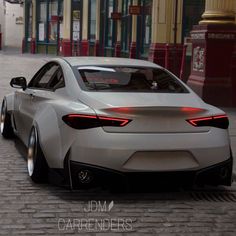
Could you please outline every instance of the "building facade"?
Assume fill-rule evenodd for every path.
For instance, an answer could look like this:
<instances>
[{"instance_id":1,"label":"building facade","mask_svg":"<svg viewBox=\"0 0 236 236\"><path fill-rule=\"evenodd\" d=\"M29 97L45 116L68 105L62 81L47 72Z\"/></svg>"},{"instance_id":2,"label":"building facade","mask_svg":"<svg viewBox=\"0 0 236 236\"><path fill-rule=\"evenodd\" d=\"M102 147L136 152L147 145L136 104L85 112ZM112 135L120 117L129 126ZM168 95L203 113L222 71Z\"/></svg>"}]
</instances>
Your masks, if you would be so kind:
<instances>
[{"instance_id":1,"label":"building facade","mask_svg":"<svg viewBox=\"0 0 236 236\"><path fill-rule=\"evenodd\" d=\"M236 48L235 44L236 38L235 20L236 6L236 0L36 0L25 0L24 5L25 19L24 36L22 44L23 52L54 54L65 56L109 56L147 59L165 67L183 79L183 71L189 68L189 78L185 75L185 82L188 78L189 85L207 102L230 106L236 103L236 81ZM187 53L190 57L186 57L186 48L185 44L189 44L191 48ZM219 92L220 96L216 95L215 91ZM222 87L228 88L222 91Z\"/></svg>"},{"instance_id":2,"label":"building facade","mask_svg":"<svg viewBox=\"0 0 236 236\"><path fill-rule=\"evenodd\" d=\"M7 47L12 47L20 49L22 45L22 38L24 37L23 32L24 25L23 14L23 2L18 1L14 1L0 0L0 50L6 46Z\"/></svg>"},{"instance_id":3,"label":"building facade","mask_svg":"<svg viewBox=\"0 0 236 236\"><path fill-rule=\"evenodd\" d=\"M5 6L6 4L5 24L5 45L6 47L10 47L21 48L21 43L23 36L23 28L24 24L23 19L23 4L14 3L10 3L6 1Z\"/></svg>"},{"instance_id":4,"label":"building facade","mask_svg":"<svg viewBox=\"0 0 236 236\"><path fill-rule=\"evenodd\" d=\"M66 56L75 55L93 55L116 56L143 58L149 58L150 49L157 44L182 44L189 35L192 25L198 23L204 10L205 0L148 0L46 0L25 0L25 34L23 48L24 52L62 54Z\"/></svg>"}]
</instances>

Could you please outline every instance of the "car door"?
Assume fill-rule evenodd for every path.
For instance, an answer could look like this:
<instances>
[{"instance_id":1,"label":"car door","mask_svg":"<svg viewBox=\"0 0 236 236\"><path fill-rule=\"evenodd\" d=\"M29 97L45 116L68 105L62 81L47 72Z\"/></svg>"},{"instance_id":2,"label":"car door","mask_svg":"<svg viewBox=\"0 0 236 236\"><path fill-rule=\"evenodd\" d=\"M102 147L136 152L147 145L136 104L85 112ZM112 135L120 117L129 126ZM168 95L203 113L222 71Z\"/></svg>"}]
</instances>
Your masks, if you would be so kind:
<instances>
[{"instance_id":1,"label":"car door","mask_svg":"<svg viewBox=\"0 0 236 236\"><path fill-rule=\"evenodd\" d=\"M17 92L16 96L16 100L15 105L18 106L14 109L19 111L15 117L15 124L17 129L18 135L27 146L30 131L33 124L34 118L39 108L39 104L41 104L47 100L52 94L52 90L49 85L57 73L59 66L57 63L47 63L36 75L30 82L26 90L24 91Z\"/></svg>"}]
</instances>

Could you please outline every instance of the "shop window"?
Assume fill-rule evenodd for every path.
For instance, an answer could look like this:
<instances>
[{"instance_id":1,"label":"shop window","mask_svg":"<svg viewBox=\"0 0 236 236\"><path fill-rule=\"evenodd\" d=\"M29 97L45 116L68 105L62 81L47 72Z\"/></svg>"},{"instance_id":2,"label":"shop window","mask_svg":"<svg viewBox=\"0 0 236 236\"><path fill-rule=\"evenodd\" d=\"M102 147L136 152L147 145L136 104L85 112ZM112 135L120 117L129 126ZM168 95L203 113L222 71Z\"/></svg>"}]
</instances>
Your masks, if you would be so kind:
<instances>
[{"instance_id":1,"label":"shop window","mask_svg":"<svg viewBox=\"0 0 236 236\"><path fill-rule=\"evenodd\" d=\"M72 37L73 41L77 42L81 37L81 6L80 0L73 0L72 3Z\"/></svg>"},{"instance_id":2,"label":"shop window","mask_svg":"<svg viewBox=\"0 0 236 236\"><path fill-rule=\"evenodd\" d=\"M91 42L95 42L96 36L96 0L90 0L89 17L90 15L89 20L89 38Z\"/></svg>"},{"instance_id":3,"label":"shop window","mask_svg":"<svg viewBox=\"0 0 236 236\"><path fill-rule=\"evenodd\" d=\"M47 1L45 0L41 0L39 4L40 4L39 11L39 16L38 31L39 35L38 36L38 41L41 41L42 42L46 40L46 34L47 18Z\"/></svg>"},{"instance_id":4,"label":"shop window","mask_svg":"<svg viewBox=\"0 0 236 236\"><path fill-rule=\"evenodd\" d=\"M113 36L114 34L114 22L111 18L111 14L114 10L115 8L115 1L111 0L107 0L106 18L107 19L106 24L107 22L106 30L107 28L106 37L106 47L112 47L114 42Z\"/></svg>"},{"instance_id":5,"label":"shop window","mask_svg":"<svg viewBox=\"0 0 236 236\"><path fill-rule=\"evenodd\" d=\"M130 44L131 40L132 24L132 17L129 13L128 8L129 10L129 5L133 4L131 0L123 0L122 9L122 25L121 23L122 31L122 44L121 42L122 51L128 51L129 49Z\"/></svg>"},{"instance_id":6,"label":"shop window","mask_svg":"<svg viewBox=\"0 0 236 236\"><path fill-rule=\"evenodd\" d=\"M141 3L142 9L142 13L140 17L139 15L140 26L142 27L138 27L138 34L141 36L137 38L138 42L140 39L140 48L141 56L143 57L147 57L148 55L149 50L151 42L151 33L152 27L151 29L152 19L152 0L143 0Z\"/></svg>"},{"instance_id":7,"label":"shop window","mask_svg":"<svg viewBox=\"0 0 236 236\"><path fill-rule=\"evenodd\" d=\"M57 45L58 39L62 37L61 33L63 17L63 0L39 0L41 1L37 1L37 33L38 49L39 51L44 50L44 52L49 53L54 53L58 50Z\"/></svg>"},{"instance_id":8,"label":"shop window","mask_svg":"<svg viewBox=\"0 0 236 236\"><path fill-rule=\"evenodd\" d=\"M58 4L57 0L51 0L49 3L49 30L48 28L49 34L49 42L55 42L57 40L58 26Z\"/></svg>"}]
</instances>

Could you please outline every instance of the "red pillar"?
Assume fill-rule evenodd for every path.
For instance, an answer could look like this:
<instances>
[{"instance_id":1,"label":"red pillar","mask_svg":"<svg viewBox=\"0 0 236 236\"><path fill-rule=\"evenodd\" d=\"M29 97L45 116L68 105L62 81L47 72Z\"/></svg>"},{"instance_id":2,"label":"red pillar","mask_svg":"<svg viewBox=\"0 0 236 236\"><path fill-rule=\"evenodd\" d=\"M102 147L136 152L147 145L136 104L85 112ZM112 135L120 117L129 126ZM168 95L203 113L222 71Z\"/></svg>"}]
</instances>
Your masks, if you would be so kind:
<instances>
[{"instance_id":1,"label":"red pillar","mask_svg":"<svg viewBox=\"0 0 236 236\"><path fill-rule=\"evenodd\" d=\"M36 52L36 39L34 38L31 39L30 50L32 54L35 54Z\"/></svg>"},{"instance_id":2,"label":"red pillar","mask_svg":"<svg viewBox=\"0 0 236 236\"><path fill-rule=\"evenodd\" d=\"M88 56L89 54L89 44L88 40L82 40L81 43L81 51L80 55L83 56Z\"/></svg>"},{"instance_id":3,"label":"red pillar","mask_svg":"<svg viewBox=\"0 0 236 236\"><path fill-rule=\"evenodd\" d=\"M136 58L136 42L132 42L130 46L130 49L129 58Z\"/></svg>"},{"instance_id":4,"label":"red pillar","mask_svg":"<svg viewBox=\"0 0 236 236\"><path fill-rule=\"evenodd\" d=\"M150 46L149 52L149 56L148 60L154 63L158 64L158 58L159 60L158 55L158 44L156 43L152 43Z\"/></svg>"},{"instance_id":5,"label":"red pillar","mask_svg":"<svg viewBox=\"0 0 236 236\"><path fill-rule=\"evenodd\" d=\"M231 74L232 83L233 91L236 91L236 43L235 41L234 47L234 51L232 57L231 66L232 64L231 68L231 72L230 76ZM234 108L236 105L236 92L234 92L233 95L233 103L232 101Z\"/></svg>"},{"instance_id":6,"label":"red pillar","mask_svg":"<svg viewBox=\"0 0 236 236\"><path fill-rule=\"evenodd\" d=\"M117 57L120 57L121 55L121 44L118 40L115 45L115 55L113 56Z\"/></svg>"},{"instance_id":7,"label":"red pillar","mask_svg":"<svg viewBox=\"0 0 236 236\"><path fill-rule=\"evenodd\" d=\"M100 47L99 40L97 40L95 41L94 50L94 56L99 56L100 55L99 50L100 52Z\"/></svg>"},{"instance_id":8,"label":"red pillar","mask_svg":"<svg viewBox=\"0 0 236 236\"><path fill-rule=\"evenodd\" d=\"M220 106L233 106L233 88L234 84L231 72L232 70L232 61L236 36L236 25L208 25L200 25L194 26L192 33L191 31L192 43L192 55L191 74L188 81L188 84L205 102Z\"/></svg>"},{"instance_id":9,"label":"red pillar","mask_svg":"<svg viewBox=\"0 0 236 236\"><path fill-rule=\"evenodd\" d=\"M61 43L62 45L61 44L62 49L61 54L66 57L67 56L72 56L72 44L71 40L67 39L63 39Z\"/></svg>"},{"instance_id":10,"label":"red pillar","mask_svg":"<svg viewBox=\"0 0 236 236\"><path fill-rule=\"evenodd\" d=\"M182 58L184 46L181 44L175 44L177 45L172 44L154 43L150 45L149 54L149 61L153 62L167 68L169 70L177 76L181 75L180 74Z\"/></svg>"}]
</instances>

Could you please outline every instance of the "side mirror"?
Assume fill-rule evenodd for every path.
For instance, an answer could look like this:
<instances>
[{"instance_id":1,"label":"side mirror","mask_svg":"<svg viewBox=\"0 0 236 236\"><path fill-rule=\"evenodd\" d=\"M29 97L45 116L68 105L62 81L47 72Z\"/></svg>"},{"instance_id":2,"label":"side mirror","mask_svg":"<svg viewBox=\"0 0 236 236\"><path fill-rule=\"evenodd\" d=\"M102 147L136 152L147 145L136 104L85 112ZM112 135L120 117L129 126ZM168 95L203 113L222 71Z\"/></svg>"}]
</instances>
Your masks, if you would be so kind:
<instances>
[{"instance_id":1,"label":"side mirror","mask_svg":"<svg viewBox=\"0 0 236 236\"><path fill-rule=\"evenodd\" d=\"M25 78L23 77L14 77L16 78L12 78L10 82L11 87L16 88L22 88L24 91L27 87L27 83Z\"/></svg>"}]
</instances>

